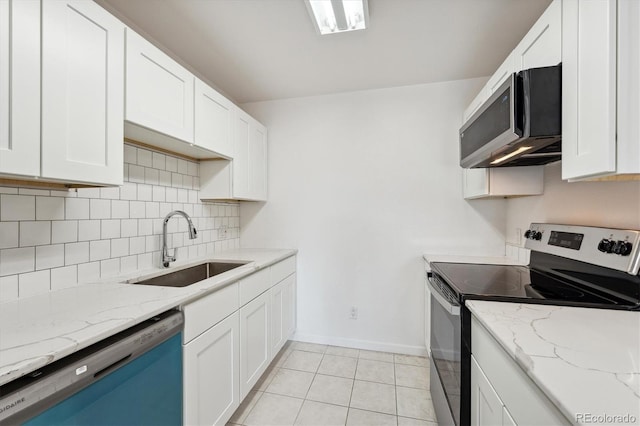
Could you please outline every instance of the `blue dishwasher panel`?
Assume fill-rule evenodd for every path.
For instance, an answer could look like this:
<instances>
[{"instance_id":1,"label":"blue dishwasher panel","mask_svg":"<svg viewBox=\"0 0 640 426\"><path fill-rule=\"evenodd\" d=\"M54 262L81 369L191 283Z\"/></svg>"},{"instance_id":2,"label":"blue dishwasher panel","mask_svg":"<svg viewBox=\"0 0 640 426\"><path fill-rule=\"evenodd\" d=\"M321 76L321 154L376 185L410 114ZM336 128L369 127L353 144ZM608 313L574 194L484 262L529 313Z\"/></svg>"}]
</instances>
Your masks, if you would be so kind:
<instances>
[{"instance_id":1,"label":"blue dishwasher panel","mask_svg":"<svg viewBox=\"0 0 640 426\"><path fill-rule=\"evenodd\" d=\"M127 364L114 371L28 421L24 425L101 425L109 426L122 425L154 425L182 425L182 334L179 333Z\"/></svg>"}]
</instances>

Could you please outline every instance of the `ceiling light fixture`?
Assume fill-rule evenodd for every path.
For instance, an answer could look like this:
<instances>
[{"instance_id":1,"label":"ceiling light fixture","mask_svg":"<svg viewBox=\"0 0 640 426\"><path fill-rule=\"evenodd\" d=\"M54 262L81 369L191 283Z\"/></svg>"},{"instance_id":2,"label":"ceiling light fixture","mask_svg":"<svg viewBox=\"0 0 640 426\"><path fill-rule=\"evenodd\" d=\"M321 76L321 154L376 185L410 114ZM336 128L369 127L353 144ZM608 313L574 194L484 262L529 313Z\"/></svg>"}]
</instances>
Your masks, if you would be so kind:
<instances>
[{"instance_id":1,"label":"ceiling light fixture","mask_svg":"<svg viewBox=\"0 0 640 426\"><path fill-rule=\"evenodd\" d=\"M305 0L309 12L313 19L317 31L322 35L330 34L349 31L362 30L366 28L368 23L368 7L367 0Z\"/></svg>"},{"instance_id":2,"label":"ceiling light fixture","mask_svg":"<svg viewBox=\"0 0 640 426\"><path fill-rule=\"evenodd\" d=\"M523 146L514 151L499 158L491 162L492 165L498 164L503 162L521 153L531 149L534 148L531 146Z\"/></svg>"}]
</instances>

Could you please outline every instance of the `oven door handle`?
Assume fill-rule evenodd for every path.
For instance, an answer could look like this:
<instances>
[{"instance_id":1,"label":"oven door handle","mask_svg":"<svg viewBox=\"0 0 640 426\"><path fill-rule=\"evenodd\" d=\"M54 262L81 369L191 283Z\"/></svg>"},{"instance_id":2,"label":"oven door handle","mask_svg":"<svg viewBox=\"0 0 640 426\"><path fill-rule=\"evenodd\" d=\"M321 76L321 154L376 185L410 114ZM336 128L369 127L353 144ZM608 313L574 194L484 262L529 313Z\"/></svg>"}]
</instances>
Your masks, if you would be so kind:
<instances>
[{"instance_id":1,"label":"oven door handle","mask_svg":"<svg viewBox=\"0 0 640 426\"><path fill-rule=\"evenodd\" d=\"M431 278L427 278L427 285L429 288L431 297L432 297L448 312L453 316L460 316L460 305L455 305L449 302L438 290L432 283Z\"/></svg>"}]
</instances>

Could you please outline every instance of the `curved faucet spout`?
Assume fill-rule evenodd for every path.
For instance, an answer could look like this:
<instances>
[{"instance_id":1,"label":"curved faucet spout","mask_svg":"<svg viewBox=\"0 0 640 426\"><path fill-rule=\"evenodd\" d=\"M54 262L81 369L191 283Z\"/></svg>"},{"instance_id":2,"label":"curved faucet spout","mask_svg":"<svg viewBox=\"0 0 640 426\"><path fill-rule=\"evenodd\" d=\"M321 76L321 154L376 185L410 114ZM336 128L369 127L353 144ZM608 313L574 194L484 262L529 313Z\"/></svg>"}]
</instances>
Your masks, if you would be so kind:
<instances>
[{"instance_id":1,"label":"curved faucet spout","mask_svg":"<svg viewBox=\"0 0 640 426\"><path fill-rule=\"evenodd\" d=\"M189 238L193 239L197 238L197 231L195 227L192 222L191 218L183 211L175 210L166 215L163 221L163 239L162 258L163 266L168 267L170 263L176 260L175 256L169 255L167 244L167 224L170 218L175 215L180 215L184 217L188 222L188 226ZM175 248L174 253L175 255Z\"/></svg>"}]
</instances>

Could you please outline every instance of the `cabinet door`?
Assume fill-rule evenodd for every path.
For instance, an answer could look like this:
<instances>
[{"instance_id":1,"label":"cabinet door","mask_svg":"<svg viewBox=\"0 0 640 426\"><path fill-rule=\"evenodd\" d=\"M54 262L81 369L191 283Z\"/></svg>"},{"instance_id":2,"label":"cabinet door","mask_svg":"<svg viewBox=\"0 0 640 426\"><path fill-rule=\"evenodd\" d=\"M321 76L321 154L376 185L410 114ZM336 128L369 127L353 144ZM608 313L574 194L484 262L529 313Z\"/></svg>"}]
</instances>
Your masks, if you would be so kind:
<instances>
[{"instance_id":1,"label":"cabinet door","mask_svg":"<svg viewBox=\"0 0 640 426\"><path fill-rule=\"evenodd\" d=\"M297 309L296 280L296 275L294 274L286 278L282 283L284 287L283 293L283 321L282 325L283 331L283 345L292 335L296 328Z\"/></svg>"},{"instance_id":2,"label":"cabinet door","mask_svg":"<svg viewBox=\"0 0 640 426\"><path fill-rule=\"evenodd\" d=\"M78 0L53 1L44 0L42 7L42 177L100 184L122 185L123 176L124 35L124 24L93 2Z\"/></svg>"},{"instance_id":3,"label":"cabinet door","mask_svg":"<svg viewBox=\"0 0 640 426\"><path fill-rule=\"evenodd\" d=\"M502 425L503 411L503 404L485 375L480 368L475 359L472 356L471 367L471 426L489 426Z\"/></svg>"},{"instance_id":4,"label":"cabinet door","mask_svg":"<svg viewBox=\"0 0 640 426\"><path fill-rule=\"evenodd\" d=\"M234 198L246 199L250 198L249 185L249 155L250 133L250 127L251 117L241 110L237 108L234 126L234 143L235 147L234 154L234 158L232 163L233 193Z\"/></svg>"},{"instance_id":5,"label":"cabinet door","mask_svg":"<svg viewBox=\"0 0 640 426\"><path fill-rule=\"evenodd\" d=\"M40 176L40 0L0 0L0 173L17 174L31 176Z\"/></svg>"},{"instance_id":6,"label":"cabinet door","mask_svg":"<svg viewBox=\"0 0 640 426\"><path fill-rule=\"evenodd\" d=\"M505 60L496 71L490 78L487 83L485 87L488 91L487 98L497 90L515 71L515 64L514 53L512 52Z\"/></svg>"},{"instance_id":7,"label":"cabinet door","mask_svg":"<svg viewBox=\"0 0 640 426\"><path fill-rule=\"evenodd\" d=\"M514 72L532 68L557 65L562 61L562 33L561 0L554 0L533 26L514 50Z\"/></svg>"},{"instance_id":8,"label":"cabinet door","mask_svg":"<svg viewBox=\"0 0 640 426\"><path fill-rule=\"evenodd\" d=\"M270 289L271 297L271 353L276 354L284 344L286 340L285 335L286 330L284 329L287 315L285 309L285 291L284 280Z\"/></svg>"},{"instance_id":9,"label":"cabinet door","mask_svg":"<svg viewBox=\"0 0 640 426\"><path fill-rule=\"evenodd\" d=\"M476 169L462 169L463 177L463 197L466 199L470 199L477 198L489 195L489 169L481 168Z\"/></svg>"},{"instance_id":10,"label":"cabinet door","mask_svg":"<svg viewBox=\"0 0 640 426\"><path fill-rule=\"evenodd\" d=\"M489 97L491 93L489 89L485 85L465 110L463 114L463 124L467 122L473 115L484 103Z\"/></svg>"},{"instance_id":11,"label":"cabinet door","mask_svg":"<svg viewBox=\"0 0 640 426\"><path fill-rule=\"evenodd\" d=\"M240 400L239 383L239 315L237 311L192 341L184 346L184 425L210 425L219 424L224 425L238 408Z\"/></svg>"},{"instance_id":12,"label":"cabinet door","mask_svg":"<svg viewBox=\"0 0 640 426\"><path fill-rule=\"evenodd\" d=\"M502 425L505 426L517 426L517 424L510 414L506 407L503 407L502 420Z\"/></svg>"},{"instance_id":13,"label":"cabinet door","mask_svg":"<svg viewBox=\"0 0 640 426\"><path fill-rule=\"evenodd\" d=\"M240 336L241 340L240 349L240 398L243 399L255 384L266 369L270 362L270 349L269 330L270 326L269 315L269 310L270 293L267 291L251 301L240 309Z\"/></svg>"},{"instance_id":14,"label":"cabinet door","mask_svg":"<svg viewBox=\"0 0 640 426\"><path fill-rule=\"evenodd\" d=\"M132 30L127 29L126 77L127 81L126 90L126 120L158 132L181 140L190 143L194 143L194 76L187 70Z\"/></svg>"},{"instance_id":15,"label":"cabinet door","mask_svg":"<svg viewBox=\"0 0 640 426\"><path fill-rule=\"evenodd\" d=\"M266 128L254 120L250 124L249 153L248 169L249 189L250 199L255 200L266 201L267 197L267 132Z\"/></svg>"},{"instance_id":16,"label":"cabinet door","mask_svg":"<svg viewBox=\"0 0 640 426\"><path fill-rule=\"evenodd\" d=\"M562 53L563 59L562 82L563 91L562 102L562 179L571 179L616 172L616 17L617 1L594 1L562 0Z\"/></svg>"},{"instance_id":17,"label":"cabinet door","mask_svg":"<svg viewBox=\"0 0 640 426\"><path fill-rule=\"evenodd\" d=\"M234 106L230 101L212 88L200 80L196 78L195 83L195 144L202 147L228 157L233 157L233 149L231 129L232 123L232 110Z\"/></svg>"}]
</instances>

